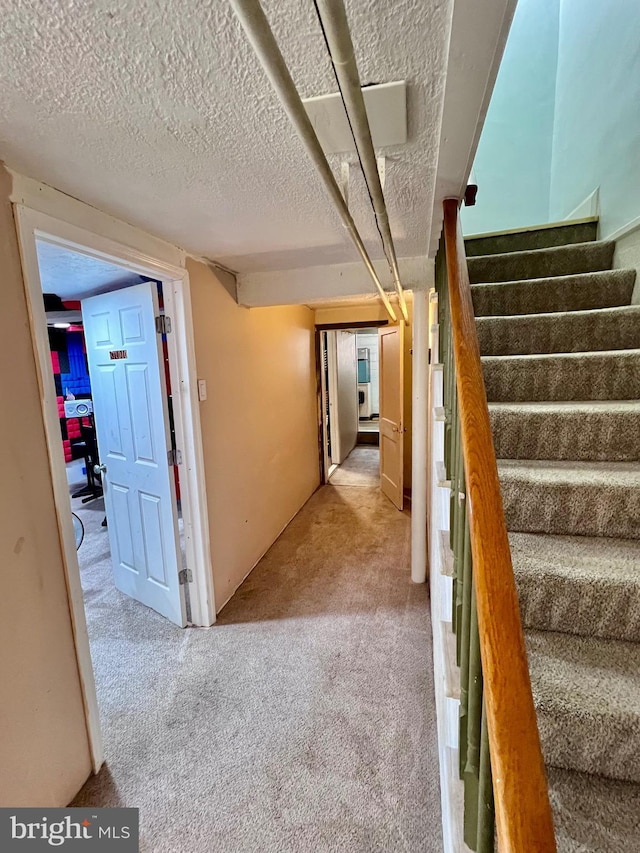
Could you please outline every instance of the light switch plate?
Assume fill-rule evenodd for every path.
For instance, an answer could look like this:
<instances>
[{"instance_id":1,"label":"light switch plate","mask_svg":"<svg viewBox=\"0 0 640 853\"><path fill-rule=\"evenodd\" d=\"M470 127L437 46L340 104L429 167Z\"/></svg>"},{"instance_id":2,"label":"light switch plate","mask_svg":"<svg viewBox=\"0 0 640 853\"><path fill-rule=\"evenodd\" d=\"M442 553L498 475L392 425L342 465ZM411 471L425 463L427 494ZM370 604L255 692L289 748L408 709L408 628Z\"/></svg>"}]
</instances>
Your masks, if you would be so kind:
<instances>
[{"instance_id":1,"label":"light switch plate","mask_svg":"<svg viewBox=\"0 0 640 853\"><path fill-rule=\"evenodd\" d=\"M201 402L207 400L207 391L206 380L200 379L198 382L198 398Z\"/></svg>"}]
</instances>

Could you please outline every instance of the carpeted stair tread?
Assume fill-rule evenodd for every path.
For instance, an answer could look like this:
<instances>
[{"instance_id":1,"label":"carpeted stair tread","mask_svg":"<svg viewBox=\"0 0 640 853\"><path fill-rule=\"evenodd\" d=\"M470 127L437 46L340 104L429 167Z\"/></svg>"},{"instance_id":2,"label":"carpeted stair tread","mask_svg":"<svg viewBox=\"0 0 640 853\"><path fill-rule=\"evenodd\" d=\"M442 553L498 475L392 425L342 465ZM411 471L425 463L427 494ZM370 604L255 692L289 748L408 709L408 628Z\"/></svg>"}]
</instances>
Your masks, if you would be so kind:
<instances>
[{"instance_id":1,"label":"carpeted stair tread","mask_svg":"<svg viewBox=\"0 0 640 853\"><path fill-rule=\"evenodd\" d=\"M640 642L640 541L599 537L569 536L555 536L544 534L511 533L509 537L514 571L517 581L523 625L528 628L636 642Z\"/></svg>"},{"instance_id":2,"label":"carpeted stair tread","mask_svg":"<svg viewBox=\"0 0 640 853\"><path fill-rule=\"evenodd\" d=\"M640 398L640 349L582 353L525 355L486 356L482 359L487 398L490 402L600 400L628 400Z\"/></svg>"},{"instance_id":3,"label":"carpeted stair tread","mask_svg":"<svg viewBox=\"0 0 640 853\"><path fill-rule=\"evenodd\" d=\"M615 244L612 240L580 243L528 251L510 252L468 258L468 270L471 284L481 283L519 280L576 274L610 269L613 259Z\"/></svg>"},{"instance_id":4,"label":"carpeted stair tread","mask_svg":"<svg viewBox=\"0 0 640 853\"><path fill-rule=\"evenodd\" d=\"M640 348L640 304L601 309L519 315L513 316L486 316L476 319L481 354L488 355L531 354L597 351Z\"/></svg>"},{"instance_id":5,"label":"carpeted stair tread","mask_svg":"<svg viewBox=\"0 0 640 853\"><path fill-rule=\"evenodd\" d=\"M610 463L527 460L498 460L498 468L508 531L636 539L640 538L640 463Z\"/></svg>"},{"instance_id":6,"label":"carpeted stair tread","mask_svg":"<svg viewBox=\"0 0 640 853\"><path fill-rule=\"evenodd\" d=\"M547 773L551 805L553 810L558 853L631 853L640 849L640 785L548 766Z\"/></svg>"},{"instance_id":7,"label":"carpeted stair tread","mask_svg":"<svg viewBox=\"0 0 640 853\"><path fill-rule=\"evenodd\" d=\"M547 765L634 782L640 781L640 658L636 644L621 641L590 637L586 638L558 632L525 630L525 634L533 692L544 757Z\"/></svg>"},{"instance_id":8,"label":"carpeted stair tread","mask_svg":"<svg viewBox=\"0 0 640 853\"><path fill-rule=\"evenodd\" d=\"M474 310L477 317L488 316L534 314L557 311L568 311L589 310L630 305L636 277L636 270L617 269L572 275L478 284L471 287Z\"/></svg>"},{"instance_id":9,"label":"carpeted stair tread","mask_svg":"<svg viewBox=\"0 0 640 853\"><path fill-rule=\"evenodd\" d=\"M640 461L640 401L607 401L530 402L491 403L489 407L496 453L500 459L542 459L585 461Z\"/></svg>"},{"instance_id":10,"label":"carpeted stair tread","mask_svg":"<svg viewBox=\"0 0 640 853\"><path fill-rule=\"evenodd\" d=\"M470 280L505 513L529 657L532 685L549 781L559 853L620 853L640 848L640 554L640 306L631 304L636 276L635 270L612 270L614 242L595 242L595 222L588 231L539 229L484 236L467 241Z\"/></svg>"},{"instance_id":11,"label":"carpeted stair tread","mask_svg":"<svg viewBox=\"0 0 640 853\"><path fill-rule=\"evenodd\" d=\"M555 246L587 242L596 240L598 224L596 218L588 221L575 220L560 224L544 225L537 227L521 229L514 229L507 232L494 233L465 237L465 249L467 257L472 257L511 252L547 248Z\"/></svg>"}]
</instances>

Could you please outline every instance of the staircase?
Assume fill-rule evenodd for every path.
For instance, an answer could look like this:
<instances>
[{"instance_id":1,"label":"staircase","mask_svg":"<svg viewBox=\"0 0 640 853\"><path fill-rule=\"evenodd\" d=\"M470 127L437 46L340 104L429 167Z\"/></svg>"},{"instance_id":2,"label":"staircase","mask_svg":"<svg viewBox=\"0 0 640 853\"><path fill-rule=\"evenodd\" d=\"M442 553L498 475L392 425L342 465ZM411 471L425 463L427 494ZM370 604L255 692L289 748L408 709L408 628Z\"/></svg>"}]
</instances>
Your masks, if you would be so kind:
<instances>
[{"instance_id":1,"label":"staircase","mask_svg":"<svg viewBox=\"0 0 640 853\"><path fill-rule=\"evenodd\" d=\"M466 240L468 264L504 503L528 651L530 671L555 820L558 848L561 853L610 853L640 851L640 305L631 305L636 271L611 270L615 243L596 241L597 221L586 221Z\"/></svg>"}]
</instances>

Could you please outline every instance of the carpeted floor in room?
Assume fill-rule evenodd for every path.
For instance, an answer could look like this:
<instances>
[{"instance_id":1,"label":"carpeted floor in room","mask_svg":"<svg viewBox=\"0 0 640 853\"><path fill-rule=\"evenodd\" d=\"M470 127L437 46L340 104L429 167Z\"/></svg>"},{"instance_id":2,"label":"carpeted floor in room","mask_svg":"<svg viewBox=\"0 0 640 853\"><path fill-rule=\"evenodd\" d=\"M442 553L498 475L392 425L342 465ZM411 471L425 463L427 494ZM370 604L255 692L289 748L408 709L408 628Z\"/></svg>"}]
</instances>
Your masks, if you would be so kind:
<instances>
[{"instance_id":1,"label":"carpeted floor in room","mask_svg":"<svg viewBox=\"0 0 640 853\"><path fill-rule=\"evenodd\" d=\"M240 588L212 629L178 629L156 614L117 592L111 582L106 530L99 527L104 514L99 501L80 510L89 533L80 551L88 620L107 755L106 767L86 784L72 805L139 807L142 851L218 851L228 853L315 851L412 851L441 851L442 845L430 622L426 585L412 585L409 572L409 516L396 510L375 488L331 485L318 490ZM89 551L99 560L88 566Z\"/></svg>"}]
</instances>

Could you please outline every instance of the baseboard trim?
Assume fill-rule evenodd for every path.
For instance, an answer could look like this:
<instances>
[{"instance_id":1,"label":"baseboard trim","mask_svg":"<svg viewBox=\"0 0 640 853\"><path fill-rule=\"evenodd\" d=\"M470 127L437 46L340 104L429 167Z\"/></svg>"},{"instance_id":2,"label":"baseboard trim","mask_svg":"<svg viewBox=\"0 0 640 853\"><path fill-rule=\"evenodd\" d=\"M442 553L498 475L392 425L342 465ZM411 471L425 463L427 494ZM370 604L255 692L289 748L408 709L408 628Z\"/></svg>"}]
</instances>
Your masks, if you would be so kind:
<instances>
[{"instance_id":1,"label":"baseboard trim","mask_svg":"<svg viewBox=\"0 0 640 853\"><path fill-rule=\"evenodd\" d=\"M640 216L638 216L602 239L613 241L616 241L639 229L640 229Z\"/></svg>"},{"instance_id":2,"label":"baseboard trim","mask_svg":"<svg viewBox=\"0 0 640 853\"><path fill-rule=\"evenodd\" d=\"M357 445L379 446L379 431L360 431L359 429L357 436Z\"/></svg>"},{"instance_id":3,"label":"baseboard trim","mask_svg":"<svg viewBox=\"0 0 640 853\"><path fill-rule=\"evenodd\" d=\"M269 545L265 549L259 558L255 562L219 608L216 611L216 616L218 616L234 596L273 545L284 532L299 513L318 490L323 487L324 483L319 483L302 503L280 530ZM209 627L215 627L215 624Z\"/></svg>"},{"instance_id":4,"label":"baseboard trim","mask_svg":"<svg viewBox=\"0 0 640 853\"><path fill-rule=\"evenodd\" d=\"M569 219L535 225L518 227L511 229L506 229L490 232L486 232L474 234L464 235L464 242L500 236L521 234L541 230L549 230L557 228L563 228L575 225L586 224L597 221L599 217L595 215L573 219Z\"/></svg>"}]
</instances>

